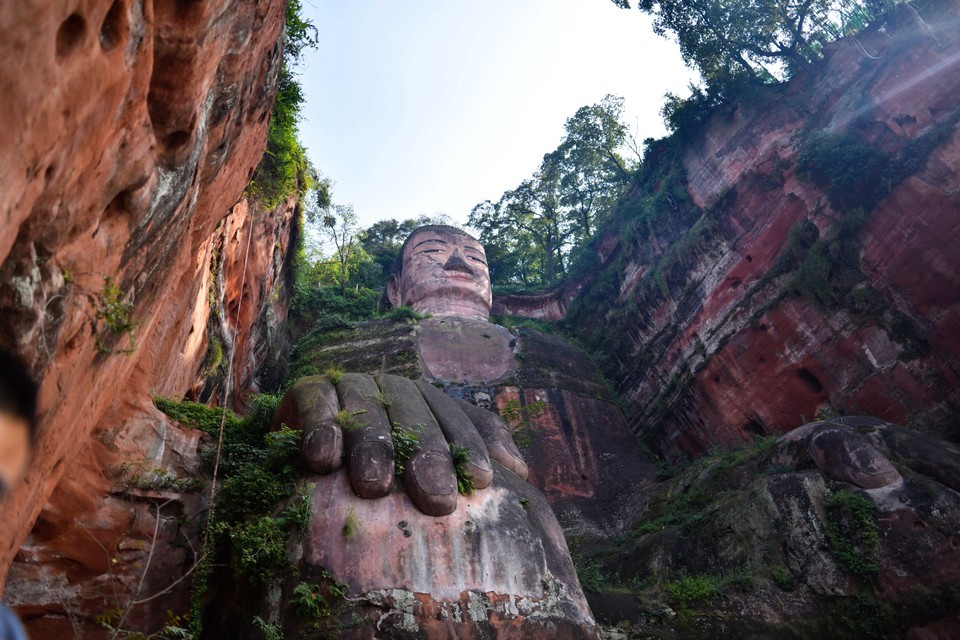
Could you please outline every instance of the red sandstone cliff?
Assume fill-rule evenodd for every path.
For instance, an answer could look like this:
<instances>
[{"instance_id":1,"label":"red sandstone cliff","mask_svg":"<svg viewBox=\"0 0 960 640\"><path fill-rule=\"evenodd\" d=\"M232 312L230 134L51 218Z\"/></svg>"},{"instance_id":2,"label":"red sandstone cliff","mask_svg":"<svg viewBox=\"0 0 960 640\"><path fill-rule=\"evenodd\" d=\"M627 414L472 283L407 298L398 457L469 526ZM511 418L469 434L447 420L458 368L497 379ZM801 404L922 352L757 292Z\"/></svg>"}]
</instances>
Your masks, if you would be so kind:
<instances>
[{"instance_id":1,"label":"red sandstone cliff","mask_svg":"<svg viewBox=\"0 0 960 640\"><path fill-rule=\"evenodd\" d=\"M637 189L625 206L641 213L626 213L597 245L603 271L572 305L568 317L605 360L605 367L632 410L628 412L633 430L668 455L699 454L714 447L794 428L823 411L867 414L944 433L955 427L960 398L960 276L957 265L960 231L955 218L960 205L960 134L956 126L960 99L960 37L955 4L939 3L924 14L936 38L920 30L873 31L837 44L822 67L800 76L788 85L714 115L674 158L673 175L682 174L688 205L670 191L665 169ZM851 242L834 242L848 212L832 203L829 192L798 173L798 155L810 130L849 136L874 150L899 160L937 136L916 169L881 199ZM796 264L782 268L792 237L804 222L833 250L807 266L813 276L829 262L828 286L848 288L829 303L795 292ZM652 201L659 210L651 217L641 210Z\"/></svg>"},{"instance_id":2,"label":"red sandstone cliff","mask_svg":"<svg viewBox=\"0 0 960 640\"><path fill-rule=\"evenodd\" d=\"M196 532L180 526L205 509L199 492L179 476L196 468L198 433L177 429L152 407L149 394L177 396L201 387L210 334L218 333L229 356L233 330L239 328L236 387L256 389L255 370L284 301L273 289L287 252L293 204L262 213L238 202L263 151L282 53L283 3L275 0L211 2L84 0L54 8L35 2L12 3L0 13L1 50L9 63L0 72L0 222L0 344L28 360L40 385L40 433L30 474L0 512L0 585L15 558L5 596L20 609L31 632L42 638L90 622L90 616L164 588L192 563ZM128 627L157 620L167 604L157 600L133 611ZM212 290L214 307L220 307L222 331L208 331ZM223 383L212 382L207 396L222 393ZM223 284L211 288L211 274Z\"/></svg>"}]
</instances>

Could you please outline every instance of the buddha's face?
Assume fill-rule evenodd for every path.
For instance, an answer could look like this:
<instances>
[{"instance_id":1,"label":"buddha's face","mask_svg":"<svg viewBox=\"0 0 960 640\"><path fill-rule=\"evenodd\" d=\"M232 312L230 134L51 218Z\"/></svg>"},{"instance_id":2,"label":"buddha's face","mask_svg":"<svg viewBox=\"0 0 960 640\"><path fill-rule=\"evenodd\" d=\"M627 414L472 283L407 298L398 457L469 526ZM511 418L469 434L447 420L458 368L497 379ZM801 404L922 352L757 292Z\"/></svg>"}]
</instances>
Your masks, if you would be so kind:
<instances>
[{"instance_id":1,"label":"buddha's face","mask_svg":"<svg viewBox=\"0 0 960 640\"><path fill-rule=\"evenodd\" d=\"M403 268L400 276L392 276L387 286L387 293L392 305L408 305L418 312L434 315L481 319L488 319L492 302L489 274L483 247L471 237L441 230L422 230L414 233L407 242L403 257Z\"/></svg>"}]
</instances>

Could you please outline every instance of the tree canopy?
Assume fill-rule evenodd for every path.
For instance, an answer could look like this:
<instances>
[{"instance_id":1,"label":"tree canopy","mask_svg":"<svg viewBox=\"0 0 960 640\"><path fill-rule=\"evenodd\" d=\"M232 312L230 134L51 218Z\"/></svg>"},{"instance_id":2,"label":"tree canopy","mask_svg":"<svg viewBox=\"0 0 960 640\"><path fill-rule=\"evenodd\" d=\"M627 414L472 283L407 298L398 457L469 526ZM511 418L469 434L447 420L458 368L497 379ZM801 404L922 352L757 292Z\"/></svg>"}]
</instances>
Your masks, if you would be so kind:
<instances>
[{"instance_id":1,"label":"tree canopy","mask_svg":"<svg viewBox=\"0 0 960 640\"><path fill-rule=\"evenodd\" d=\"M622 150L629 142L628 129L621 121L624 99L609 94L598 104L581 107L565 124L565 135L558 147L545 155L539 167L532 176L502 195L497 201L487 200L475 205L467 223L479 232L481 241L485 246L493 284L500 285L551 286L562 276L570 250L588 239L594 231L599 218L610 209L631 179L633 163L622 156Z\"/></svg>"},{"instance_id":2,"label":"tree canopy","mask_svg":"<svg viewBox=\"0 0 960 640\"><path fill-rule=\"evenodd\" d=\"M708 86L724 83L741 74L760 81L781 80L822 56L823 44L859 30L882 14L898 0L639 0L636 7L654 17L654 31L662 36L671 33L676 37L686 64L699 70ZM611 0L620 8L630 8L630 0Z\"/></svg>"}]
</instances>

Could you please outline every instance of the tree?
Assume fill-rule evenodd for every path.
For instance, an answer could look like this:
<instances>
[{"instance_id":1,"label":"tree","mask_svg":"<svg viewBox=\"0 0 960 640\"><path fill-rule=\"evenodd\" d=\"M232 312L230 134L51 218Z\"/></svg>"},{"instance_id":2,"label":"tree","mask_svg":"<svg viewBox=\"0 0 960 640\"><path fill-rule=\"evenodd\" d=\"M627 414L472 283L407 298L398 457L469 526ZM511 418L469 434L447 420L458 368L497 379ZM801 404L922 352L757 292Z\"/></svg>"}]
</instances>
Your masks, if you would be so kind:
<instances>
[{"instance_id":1,"label":"tree","mask_svg":"<svg viewBox=\"0 0 960 640\"><path fill-rule=\"evenodd\" d=\"M726 83L733 77L743 74L757 81L781 80L821 57L823 44L862 28L886 9L885 4L870 0L639 0L637 8L654 16L654 31L660 35L675 34L684 59L691 66L697 68L709 86ZM629 0L611 0L620 8L630 8Z\"/></svg>"},{"instance_id":2,"label":"tree","mask_svg":"<svg viewBox=\"0 0 960 640\"><path fill-rule=\"evenodd\" d=\"M536 256L515 255L508 259L518 266L520 262L532 263L538 266L536 277L533 283L528 270L519 278L514 274L501 273L497 268L492 274L496 284L517 284L518 278L524 284L553 285L563 270L565 250L570 231L559 207L557 176L550 172L538 171L533 178L522 182L516 189L505 192L496 204L488 200L474 206L467 223L480 231L480 239L486 246L497 245L504 247L535 249Z\"/></svg>"},{"instance_id":3,"label":"tree","mask_svg":"<svg viewBox=\"0 0 960 640\"><path fill-rule=\"evenodd\" d=\"M627 127L620 121L624 99L607 94L601 102L581 108L565 122L565 136L557 148L544 156L542 163L534 175L512 190L505 192L497 202L487 200L475 206L467 222L479 232L481 242L485 244L493 283L529 286L551 286L563 275L567 257L574 247L587 241L596 228L597 221L611 209L632 178L634 166L620 154L628 135Z\"/></svg>"},{"instance_id":4,"label":"tree","mask_svg":"<svg viewBox=\"0 0 960 640\"><path fill-rule=\"evenodd\" d=\"M341 294L345 295L346 286L350 275L350 266L355 263L359 247L359 229L357 217L351 205L332 205L326 209L321 221L321 231L325 239L334 245L335 253L334 258L338 268L338 283L341 289Z\"/></svg>"},{"instance_id":5,"label":"tree","mask_svg":"<svg viewBox=\"0 0 960 640\"><path fill-rule=\"evenodd\" d=\"M544 157L541 171L555 173L558 181L558 195L560 204L566 211L578 242L584 242L592 234L597 213L609 210L624 186L630 182L633 169L620 153L628 137L628 129L620 120L623 109L623 98L607 94L600 103L580 108L565 124L566 135L558 148Z\"/></svg>"}]
</instances>

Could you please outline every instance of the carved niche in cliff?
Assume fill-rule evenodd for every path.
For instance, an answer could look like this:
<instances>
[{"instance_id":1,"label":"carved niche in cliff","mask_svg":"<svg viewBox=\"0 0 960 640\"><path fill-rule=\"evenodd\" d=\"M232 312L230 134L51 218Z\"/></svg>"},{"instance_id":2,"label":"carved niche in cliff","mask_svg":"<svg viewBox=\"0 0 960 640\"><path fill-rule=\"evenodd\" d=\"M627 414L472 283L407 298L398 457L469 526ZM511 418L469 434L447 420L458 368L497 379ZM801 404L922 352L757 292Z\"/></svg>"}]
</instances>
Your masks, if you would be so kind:
<instances>
[{"instance_id":1,"label":"carved niche in cliff","mask_svg":"<svg viewBox=\"0 0 960 640\"><path fill-rule=\"evenodd\" d=\"M484 249L475 239L453 227L431 226L415 230L406 241L384 296L391 302L431 316L414 323L375 320L316 340L317 349L302 355L294 367L305 374L341 368L347 372L302 377L287 393L273 421L303 430L301 454L311 473L302 482L312 485L312 513L305 538L291 554L300 576L330 576L350 592L340 618L359 619L357 634L369 626L433 638L519 628L527 637L588 638L596 636L592 614L581 589L562 530L552 509L595 502L593 515L601 514L614 491L614 476L627 483L640 455L589 358L566 341L534 332L516 333L490 322L491 290ZM417 442L413 452L402 445L412 436ZM463 486L464 475L473 479L473 492ZM498 407L499 415L477 405ZM517 432L523 453L513 441Z\"/></svg>"}]
</instances>

